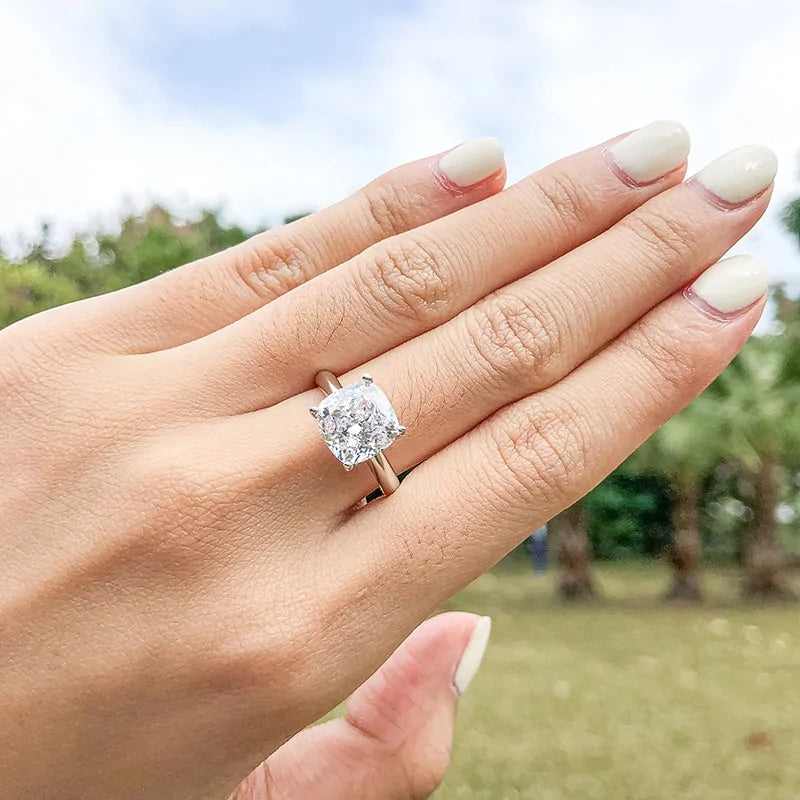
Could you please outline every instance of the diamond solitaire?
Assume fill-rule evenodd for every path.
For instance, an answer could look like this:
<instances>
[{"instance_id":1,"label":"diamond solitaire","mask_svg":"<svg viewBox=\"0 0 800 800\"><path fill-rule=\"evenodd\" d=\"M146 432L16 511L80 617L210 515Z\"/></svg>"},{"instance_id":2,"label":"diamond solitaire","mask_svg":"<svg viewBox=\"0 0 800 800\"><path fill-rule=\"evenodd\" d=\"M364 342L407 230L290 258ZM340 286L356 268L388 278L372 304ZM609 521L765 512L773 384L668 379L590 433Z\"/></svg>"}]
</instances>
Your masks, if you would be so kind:
<instances>
[{"instance_id":1,"label":"diamond solitaire","mask_svg":"<svg viewBox=\"0 0 800 800\"><path fill-rule=\"evenodd\" d=\"M361 380L347 386L336 388L337 383L329 387L331 391L318 406L309 410L317 421L321 433L330 450L348 471L358 464L375 458L405 432L405 428L399 424L396 414L388 398L369 375L364 375Z\"/></svg>"}]
</instances>

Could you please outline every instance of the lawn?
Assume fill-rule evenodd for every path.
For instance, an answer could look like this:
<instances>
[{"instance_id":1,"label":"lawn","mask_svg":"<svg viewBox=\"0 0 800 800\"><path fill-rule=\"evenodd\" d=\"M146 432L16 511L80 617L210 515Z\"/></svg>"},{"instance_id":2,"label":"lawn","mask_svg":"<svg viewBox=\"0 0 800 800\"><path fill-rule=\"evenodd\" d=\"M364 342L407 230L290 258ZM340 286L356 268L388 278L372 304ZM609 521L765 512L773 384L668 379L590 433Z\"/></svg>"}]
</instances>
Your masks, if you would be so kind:
<instances>
[{"instance_id":1,"label":"lawn","mask_svg":"<svg viewBox=\"0 0 800 800\"><path fill-rule=\"evenodd\" d=\"M482 668L461 703L451 767L436 800L567 800L740 800L800 800L800 606L753 607L737 603L735 572L707 574L707 604L697 609L664 607L657 599L668 577L666 566L648 564L604 567L597 571L603 599L589 605L567 607L554 600L551 576L535 576L520 566L503 566L479 579L455 598L450 607L493 616L493 634Z\"/></svg>"}]
</instances>

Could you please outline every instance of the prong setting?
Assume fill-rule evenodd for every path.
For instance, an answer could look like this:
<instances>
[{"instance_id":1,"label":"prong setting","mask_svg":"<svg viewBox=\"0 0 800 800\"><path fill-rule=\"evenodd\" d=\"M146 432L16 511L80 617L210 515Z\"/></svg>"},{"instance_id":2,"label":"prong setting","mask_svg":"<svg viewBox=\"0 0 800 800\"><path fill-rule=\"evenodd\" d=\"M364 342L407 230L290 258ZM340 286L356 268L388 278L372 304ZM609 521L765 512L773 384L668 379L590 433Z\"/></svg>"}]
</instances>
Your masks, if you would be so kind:
<instances>
[{"instance_id":1,"label":"prong setting","mask_svg":"<svg viewBox=\"0 0 800 800\"><path fill-rule=\"evenodd\" d=\"M320 433L331 451L348 471L358 464L378 457L397 438L405 433L405 427L399 424L396 414L384 392L376 385L369 374L364 374L360 380L347 386L342 386L327 394L325 398L309 410L317 423Z\"/></svg>"}]
</instances>

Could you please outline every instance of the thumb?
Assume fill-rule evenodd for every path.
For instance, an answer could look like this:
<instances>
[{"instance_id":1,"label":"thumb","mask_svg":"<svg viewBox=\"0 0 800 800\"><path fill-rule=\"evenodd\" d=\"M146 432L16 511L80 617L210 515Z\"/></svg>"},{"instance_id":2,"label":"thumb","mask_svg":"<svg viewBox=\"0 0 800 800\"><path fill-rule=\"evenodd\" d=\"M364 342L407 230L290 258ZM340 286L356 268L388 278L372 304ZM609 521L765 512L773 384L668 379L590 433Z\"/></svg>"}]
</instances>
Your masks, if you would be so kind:
<instances>
[{"instance_id":1,"label":"thumb","mask_svg":"<svg viewBox=\"0 0 800 800\"><path fill-rule=\"evenodd\" d=\"M346 717L304 730L284 745L246 779L230 800L349 800L355 796L367 800L412 800L428 797L439 784L448 765L457 702L479 668L491 630L491 618L460 612L450 612L433 617L420 625L391 656L387 662L348 699Z\"/></svg>"}]
</instances>

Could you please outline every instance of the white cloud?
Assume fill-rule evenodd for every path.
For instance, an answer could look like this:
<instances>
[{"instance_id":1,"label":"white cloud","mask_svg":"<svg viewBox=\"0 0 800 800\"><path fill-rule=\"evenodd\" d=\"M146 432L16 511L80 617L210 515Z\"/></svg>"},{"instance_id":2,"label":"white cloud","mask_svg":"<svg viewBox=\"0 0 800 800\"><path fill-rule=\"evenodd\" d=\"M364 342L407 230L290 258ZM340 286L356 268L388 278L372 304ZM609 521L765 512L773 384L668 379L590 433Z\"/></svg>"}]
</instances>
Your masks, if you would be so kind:
<instances>
[{"instance_id":1,"label":"white cloud","mask_svg":"<svg viewBox=\"0 0 800 800\"><path fill-rule=\"evenodd\" d=\"M782 162L773 210L744 246L769 258L780 277L791 278L799 260L775 219L780 205L798 192L796 152L800 146L800 105L793 81L800 72L800 6L793 0L762 0L757 16L748 0L668 0L658 3L601 4L587 0L533 2L485 0L426 0L414 14L376 22L369 41L352 32L353 63L329 72L321 55L298 54L299 92L281 121L248 117L221 121L217 115L176 111L157 76L125 59L114 46L113 26L130 26L129 37L163 13L193 30L240 30L253 20L285 26L293 7L282 0L271 3L173 0L158 3L112 0L65 4L52 0L10 0L0 10L5 46L0 52L0 71L6 121L0 130L0 168L5 190L0 197L0 233L30 228L44 216L71 227L114 215L124 197L139 203L153 197L187 205L224 203L231 216L250 222L279 219L283 212L316 207L334 200L393 163L440 149L473 134L494 133L506 141L513 178L554 158L655 118L673 116L685 122L694 135L693 168L733 146L757 140L775 147Z\"/></svg>"},{"instance_id":2,"label":"white cloud","mask_svg":"<svg viewBox=\"0 0 800 800\"><path fill-rule=\"evenodd\" d=\"M27 227L44 217L66 225L80 225L95 217L113 217L124 197L138 203L153 197L191 205L231 198L233 210L255 220L275 215L285 209L304 208L320 199L320 188L346 183L346 165L331 157L314 131L293 126L230 122L214 124L173 111L149 76L129 69L112 54L103 39L79 38L54 49L48 31L31 24L21 12L5 9L0 24L10 45L0 52L6 123L0 130L0 156L5 189L0 200L0 227L5 233Z\"/></svg>"}]
</instances>

